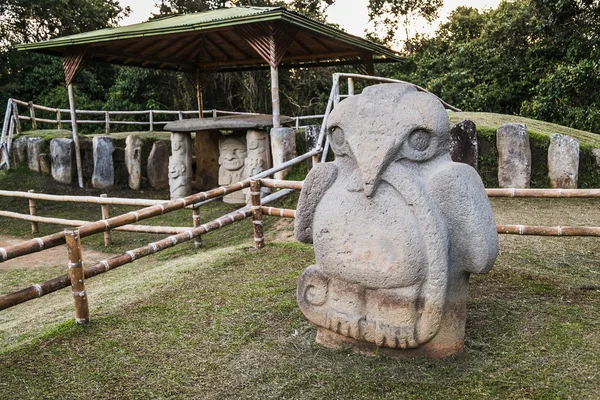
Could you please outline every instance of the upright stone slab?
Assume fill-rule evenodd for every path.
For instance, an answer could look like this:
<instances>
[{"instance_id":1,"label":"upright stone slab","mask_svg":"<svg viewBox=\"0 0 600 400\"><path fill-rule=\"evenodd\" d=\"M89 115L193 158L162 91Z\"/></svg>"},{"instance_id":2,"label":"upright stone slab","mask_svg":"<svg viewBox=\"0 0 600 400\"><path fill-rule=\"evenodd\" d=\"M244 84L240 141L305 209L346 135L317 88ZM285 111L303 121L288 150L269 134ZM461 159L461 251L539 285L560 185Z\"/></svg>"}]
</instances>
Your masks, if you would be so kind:
<instances>
[{"instance_id":1,"label":"upright stone slab","mask_svg":"<svg viewBox=\"0 0 600 400\"><path fill-rule=\"evenodd\" d=\"M92 186L95 188L107 188L114 185L114 167L113 158L114 146L111 138L106 136L97 136L93 138L93 151L94 169L92 179Z\"/></svg>"},{"instance_id":2,"label":"upright stone slab","mask_svg":"<svg viewBox=\"0 0 600 400\"><path fill-rule=\"evenodd\" d=\"M48 148L48 143L45 139L37 137L30 137L28 140L27 145L28 161L29 169L35 171L40 171L40 164L39 160L40 154L45 153Z\"/></svg>"},{"instance_id":3,"label":"upright stone slab","mask_svg":"<svg viewBox=\"0 0 600 400\"><path fill-rule=\"evenodd\" d=\"M452 162L449 152L450 128L447 112L438 99L407 84L381 84L367 87L362 93L345 99L329 115L327 130L336 161L317 164L308 174L298 202L295 224L295 235L298 240L314 244L316 263L308 267L298 279L297 297L300 308L308 320L317 326L317 342L330 347L344 347L371 354L412 357L417 356L440 357L463 351L469 273L487 273L492 267L498 253L498 240L494 218L484 187L476 171L467 165Z\"/></svg>"},{"instance_id":4,"label":"upright stone slab","mask_svg":"<svg viewBox=\"0 0 600 400\"><path fill-rule=\"evenodd\" d=\"M51 170L51 174L54 180L66 184L71 184L73 179L75 170L74 163L75 156L74 149L74 144L72 139L64 138L55 138L50 141Z\"/></svg>"},{"instance_id":5,"label":"upright stone slab","mask_svg":"<svg viewBox=\"0 0 600 400\"><path fill-rule=\"evenodd\" d=\"M271 168L271 158L269 142L269 135L266 131L258 130L248 130L246 134L247 151L247 157L245 161L245 168L244 177L252 177L262 172ZM270 193L270 189L266 187L261 187L261 196L265 196L266 194ZM246 202L249 198L250 188L248 188L243 190L246 197Z\"/></svg>"},{"instance_id":6,"label":"upright stone slab","mask_svg":"<svg viewBox=\"0 0 600 400\"><path fill-rule=\"evenodd\" d=\"M247 155L246 137L237 135L220 138L219 146L220 148L219 157L219 162L220 166L219 173L219 185L224 186L244 180L246 178L244 168ZM223 197L223 202L234 204L243 204L246 202L244 193L241 191L237 191Z\"/></svg>"},{"instance_id":7,"label":"upright stone slab","mask_svg":"<svg viewBox=\"0 0 600 400\"><path fill-rule=\"evenodd\" d=\"M528 133L527 128L524 124L509 123L501 126L497 129L496 141L498 153L498 172L499 186L505 188L526 188L530 187L532 160Z\"/></svg>"},{"instance_id":8,"label":"upright stone slab","mask_svg":"<svg viewBox=\"0 0 600 400\"><path fill-rule=\"evenodd\" d=\"M140 190L141 184L141 154L142 140L140 136L136 135L130 135L126 137L125 158L125 162L128 173L128 187L134 190Z\"/></svg>"},{"instance_id":9,"label":"upright stone slab","mask_svg":"<svg viewBox=\"0 0 600 400\"><path fill-rule=\"evenodd\" d=\"M13 139L11 150L12 161L12 165L16 166L28 160L28 136L21 136L14 140Z\"/></svg>"},{"instance_id":10,"label":"upright stone slab","mask_svg":"<svg viewBox=\"0 0 600 400\"><path fill-rule=\"evenodd\" d=\"M45 153L41 153L39 157L40 171L43 174L50 174L51 172L51 163L49 154Z\"/></svg>"},{"instance_id":11,"label":"upright stone slab","mask_svg":"<svg viewBox=\"0 0 600 400\"><path fill-rule=\"evenodd\" d=\"M310 125L305 128L306 148L307 152L315 149L317 145L317 141L320 134L321 126L319 125ZM310 157L307 161L308 170L312 169L313 163Z\"/></svg>"},{"instance_id":12,"label":"upright stone slab","mask_svg":"<svg viewBox=\"0 0 600 400\"><path fill-rule=\"evenodd\" d=\"M578 182L579 156L580 150L577 139L564 135L558 134L551 134L550 139L550 145L548 149L548 166L550 182L552 187L557 188L576 189Z\"/></svg>"},{"instance_id":13,"label":"upright stone slab","mask_svg":"<svg viewBox=\"0 0 600 400\"><path fill-rule=\"evenodd\" d=\"M167 141L161 140L154 143L148 158L147 167L148 182L153 189L163 189L169 186L168 166L170 143Z\"/></svg>"},{"instance_id":14,"label":"upright stone slab","mask_svg":"<svg viewBox=\"0 0 600 400\"><path fill-rule=\"evenodd\" d=\"M295 133L294 129L285 127L279 128L272 128L270 132L272 157L273 159L273 166L275 167L296 157L296 146ZM288 171L288 169L281 171L274 174L275 179L283 179Z\"/></svg>"},{"instance_id":15,"label":"upright stone slab","mask_svg":"<svg viewBox=\"0 0 600 400\"><path fill-rule=\"evenodd\" d=\"M194 185L198 190L203 191L209 190L218 186L219 168L219 142L221 135L218 130L202 130L196 132L194 143L195 156L196 160L196 172Z\"/></svg>"},{"instance_id":16,"label":"upright stone slab","mask_svg":"<svg viewBox=\"0 0 600 400\"><path fill-rule=\"evenodd\" d=\"M453 161L468 164L477 170L478 162L478 147L476 127L475 122L468 120L463 120L452 127L450 134L450 153Z\"/></svg>"},{"instance_id":17,"label":"upright stone slab","mask_svg":"<svg viewBox=\"0 0 600 400\"><path fill-rule=\"evenodd\" d=\"M193 173L192 166L192 146L191 135L188 133L171 133L171 140L172 154L169 160L169 182L171 199L176 199L185 197L191 194L191 186Z\"/></svg>"}]
</instances>

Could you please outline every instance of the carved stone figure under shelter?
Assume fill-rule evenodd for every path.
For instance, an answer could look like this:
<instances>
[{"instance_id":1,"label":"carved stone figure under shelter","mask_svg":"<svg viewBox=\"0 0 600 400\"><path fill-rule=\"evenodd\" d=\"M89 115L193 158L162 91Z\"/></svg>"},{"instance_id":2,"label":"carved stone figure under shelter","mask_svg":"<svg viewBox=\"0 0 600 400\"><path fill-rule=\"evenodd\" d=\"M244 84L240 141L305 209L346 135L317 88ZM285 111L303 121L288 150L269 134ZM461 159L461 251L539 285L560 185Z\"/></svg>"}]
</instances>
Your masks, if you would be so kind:
<instances>
[{"instance_id":1,"label":"carved stone figure under shelter","mask_svg":"<svg viewBox=\"0 0 600 400\"><path fill-rule=\"evenodd\" d=\"M246 134L247 152L247 157L245 161L245 165L244 178L251 177L271 168L271 158L269 142L269 136L266 131L252 130L248 130ZM265 187L261 187L261 194L269 193L269 188ZM248 197L249 195L250 188L244 190L244 192Z\"/></svg>"},{"instance_id":2,"label":"carved stone figure under shelter","mask_svg":"<svg viewBox=\"0 0 600 400\"><path fill-rule=\"evenodd\" d=\"M244 180L247 177L244 175L245 167L245 161L248 153L246 145L246 138L241 136L222 137L219 142L219 162L220 166L219 173L219 185L224 186ZM245 194L241 191L237 191L223 197L223 202L234 204L240 204L245 203Z\"/></svg>"},{"instance_id":3,"label":"carved stone figure under shelter","mask_svg":"<svg viewBox=\"0 0 600 400\"><path fill-rule=\"evenodd\" d=\"M171 143L172 149L172 154L169 160L169 168L168 173L171 199L176 199L185 197L191 194L192 170L192 148L191 135L187 133L172 133L172 139Z\"/></svg>"},{"instance_id":4,"label":"carved stone figure under shelter","mask_svg":"<svg viewBox=\"0 0 600 400\"><path fill-rule=\"evenodd\" d=\"M298 240L314 244L316 263L305 270L298 281L297 296L300 307L306 318L317 326L317 342L330 347L343 346L370 353L374 350L390 355L440 357L459 352L463 349L469 273L487 273L494 264L498 251L498 242L494 219L481 179L473 168L465 164L452 162L449 151L450 125L446 111L438 99L407 84L380 84L366 88L361 94L344 99L329 116L327 130L331 147L336 157L334 162L317 164L308 174L298 202L295 235Z\"/></svg>"}]
</instances>

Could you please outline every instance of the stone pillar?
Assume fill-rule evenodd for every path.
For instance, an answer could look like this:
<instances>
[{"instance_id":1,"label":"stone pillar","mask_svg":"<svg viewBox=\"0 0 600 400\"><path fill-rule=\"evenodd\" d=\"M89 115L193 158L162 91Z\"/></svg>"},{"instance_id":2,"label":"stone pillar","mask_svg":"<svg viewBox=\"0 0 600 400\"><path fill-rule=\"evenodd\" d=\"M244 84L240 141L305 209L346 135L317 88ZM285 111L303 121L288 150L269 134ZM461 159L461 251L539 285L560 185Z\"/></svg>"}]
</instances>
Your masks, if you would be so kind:
<instances>
[{"instance_id":1,"label":"stone pillar","mask_svg":"<svg viewBox=\"0 0 600 400\"><path fill-rule=\"evenodd\" d=\"M171 200L185 197L191 194L191 185L193 172L192 167L192 150L191 133L174 132L171 135L172 154L169 160L168 174Z\"/></svg>"},{"instance_id":2,"label":"stone pillar","mask_svg":"<svg viewBox=\"0 0 600 400\"><path fill-rule=\"evenodd\" d=\"M28 159L28 144L27 146L28 140L28 136L21 136L13 141L11 150L12 164L13 166L17 166Z\"/></svg>"},{"instance_id":3,"label":"stone pillar","mask_svg":"<svg viewBox=\"0 0 600 400\"><path fill-rule=\"evenodd\" d=\"M228 136L220 138L219 145L220 150L219 155L219 162L220 166L219 173L219 185L224 186L244 180L247 177L244 175L245 169L245 162L247 155L246 136ZM241 204L245 203L245 194L241 191L237 191L223 197L223 202L234 204Z\"/></svg>"},{"instance_id":4,"label":"stone pillar","mask_svg":"<svg viewBox=\"0 0 600 400\"><path fill-rule=\"evenodd\" d=\"M113 158L114 146L111 138L106 136L97 136L93 138L93 154L94 168L92 178L92 186L95 188L107 188L114 185L114 167Z\"/></svg>"},{"instance_id":5,"label":"stone pillar","mask_svg":"<svg viewBox=\"0 0 600 400\"><path fill-rule=\"evenodd\" d=\"M219 168L219 140L222 134L217 130L206 130L196 132L195 140L194 144L195 148L196 162L196 172L194 185L198 190L203 191L209 190L218 186Z\"/></svg>"},{"instance_id":6,"label":"stone pillar","mask_svg":"<svg viewBox=\"0 0 600 400\"><path fill-rule=\"evenodd\" d=\"M577 139L565 135L557 134L551 134L550 139L550 145L548 151L548 168L551 187L556 188L576 189L578 181L579 155L580 151Z\"/></svg>"},{"instance_id":7,"label":"stone pillar","mask_svg":"<svg viewBox=\"0 0 600 400\"><path fill-rule=\"evenodd\" d=\"M248 153L245 163L245 168L244 177L251 177L256 175L271 168L271 158L269 142L269 135L266 131L256 130L248 130L246 134L246 140ZM269 188L265 187L261 187L261 197L270 192ZM244 190L247 199L249 199L250 187Z\"/></svg>"},{"instance_id":8,"label":"stone pillar","mask_svg":"<svg viewBox=\"0 0 600 400\"><path fill-rule=\"evenodd\" d=\"M468 164L477 170L478 162L478 148L476 126L474 122L469 120L464 120L454 125L451 130L450 135L450 153L453 161Z\"/></svg>"},{"instance_id":9,"label":"stone pillar","mask_svg":"<svg viewBox=\"0 0 600 400\"><path fill-rule=\"evenodd\" d=\"M27 143L27 147L28 161L29 169L35 171L40 171L40 167L39 158L40 154L46 152L48 145L47 141L45 139L37 137L29 137Z\"/></svg>"},{"instance_id":10,"label":"stone pillar","mask_svg":"<svg viewBox=\"0 0 600 400\"><path fill-rule=\"evenodd\" d=\"M151 187L155 189L165 189L169 184L168 174L169 142L162 140L154 143L148 158L147 169L148 180Z\"/></svg>"},{"instance_id":11,"label":"stone pillar","mask_svg":"<svg viewBox=\"0 0 600 400\"><path fill-rule=\"evenodd\" d=\"M315 149L317 145L317 141L320 133L321 125L310 125L305 128L306 146L306 151L308 152ZM307 159L308 170L312 169L313 163L311 158Z\"/></svg>"},{"instance_id":12,"label":"stone pillar","mask_svg":"<svg viewBox=\"0 0 600 400\"><path fill-rule=\"evenodd\" d=\"M140 190L141 184L141 154L142 140L140 136L136 135L130 135L126 137L125 158L125 162L128 173L128 187L134 190Z\"/></svg>"},{"instance_id":13,"label":"stone pillar","mask_svg":"<svg viewBox=\"0 0 600 400\"><path fill-rule=\"evenodd\" d=\"M506 188L526 188L530 187L531 171L531 153L527 128L524 124L509 123L503 125L498 128L496 138L498 154L498 172L499 186Z\"/></svg>"},{"instance_id":14,"label":"stone pillar","mask_svg":"<svg viewBox=\"0 0 600 400\"><path fill-rule=\"evenodd\" d=\"M66 138L55 138L50 141L51 169L51 173L54 180L66 184L71 184L73 179L75 170L74 167L74 156L75 158L73 140Z\"/></svg>"},{"instance_id":15,"label":"stone pillar","mask_svg":"<svg viewBox=\"0 0 600 400\"><path fill-rule=\"evenodd\" d=\"M296 157L296 147L295 132L292 128L282 127L280 128L272 128L270 132L272 154L274 167L275 167L283 163ZM275 173L275 179L283 179L288 171L288 169Z\"/></svg>"},{"instance_id":16,"label":"stone pillar","mask_svg":"<svg viewBox=\"0 0 600 400\"><path fill-rule=\"evenodd\" d=\"M50 156L46 153L40 153L39 158L40 172L44 174L50 174L51 170L51 165Z\"/></svg>"}]
</instances>

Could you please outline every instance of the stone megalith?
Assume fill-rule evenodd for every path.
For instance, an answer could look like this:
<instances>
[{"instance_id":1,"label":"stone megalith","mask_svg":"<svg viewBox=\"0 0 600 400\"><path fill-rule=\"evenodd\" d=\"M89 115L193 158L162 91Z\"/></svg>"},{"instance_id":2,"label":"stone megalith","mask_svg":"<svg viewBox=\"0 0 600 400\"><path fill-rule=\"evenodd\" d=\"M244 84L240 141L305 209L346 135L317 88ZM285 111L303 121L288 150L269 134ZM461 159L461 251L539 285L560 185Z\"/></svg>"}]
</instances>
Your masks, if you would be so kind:
<instances>
[{"instance_id":1,"label":"stone megalith","mask_svg":"<svg viewBox=\"0 0 600 400\"><path fill-rule=\"evenodd\" d=\"M21 136L13 141L11 149L12 157L12 165L16 166L28 160L28 136Z\"/></svg>"},{"instance_id":2,"label":"stone megalith","mask_svg":"<svg viewBox=\"0 0 600 400\"><path fill-rule=\"evenodd\" d=\"M210 190L218 186L219 166L219 141L221 137L220 131L216 130L201 130L196 132L194 142L194 146L196 161L195 187L202 191Z\"/></svg>"},{"instance_id":3,"label":"stone megalith","mask_svg":"<svg viewBox=\"0 0 600 400\"><path fill-rule=\"evenodd\" d=\"M157 189L163 189L169 186L168 167L168 162L170 154L169 152L170 146L169 141L161 140L154 143L148 158L147 165L147 169L148 181L151 187Z\"/></svg>"},{"instance_id":4,"label":"stone megalith","mask_svg":"<svg viewBox=\"0 0 600 400\"><path fill-rule=\"evenodd\" d=\"M505 188L526 188L530 187L532 160L528 133L527 128L524 124L512 123L508 123L499 127L497 131L496 140L498 155L498 172L499 186Z\"/></svg>"},{"instance_id":5,"label":"stone megalith","mask_svg":"<svg viewBox=\"0 0 600 400\"><path fill-rule=\"evenodd\" d=\"M269 135L266 131L258 130L248 130L246 134L247 152L247 157L245 161L245 166L244 177L252 177L262 172L271 168L271 158L269 140ZM266 187L261 187L261 197L271 192L270 189ZM249 198L250 187L244 190L247 201Z\"/></svg>"},{"instance_id":6,"label":"stone megalith","mask_svg":"<svg viewBox=\"0 0 600 400\"><path fill-rule=\"evenodd\" d=\"M45 153L41 153L39 156L40 172L44 174L50 174L51 172L51 162L49 154Z\"/></svg>"},{"instance_id":7,"label":"stone megalith","mask_svg":"<svg viewBox=\"0 0 600 400\"><path fill-rule=\"evenodd\" d=\"M54 180L66 184L71 184L74 176L75 176L75 156L74 143L72 139L64 138L55 138L50 141L51 170L51 174Z\"/></svg>"},{"instance_id":8,"label":"stone megalith","mask_svg":"<svg viewBox=\"0 0 600 400\"><path fill-rule=\"evenodd\" d=\"M169 160L168 174L170 190L170 198L173 199L183 198L191 194L191 186L193 174L192 165L192 147L191 134L175 132L171 134L171 144L172 154Z\"/></svg>"},{"instance_id":9,"label":"stone megalith","mask_svg":"<svg viewBox=\"0 0 600 400\"><path fill-rule=\"evenodd\" d=\"M319 125L310 125L305 128L306 148L307 152L315 149L317 144L318 138L320 134L321 126ZM312 169L313 163L310 157L307 161L308 170Z\"/></svg>"},{"instance_id":10,"label":"stone megalith","mask_svg":"<svg viewBox=\"0 0 600 400\"><path fill-rule=\"evenodd\" d=\"M450 132L450 153L453 161L468 164L477 170L478 162L478 147L476 127L475 122L468 120L463 120L453 126Z\"/></svg>"},{"instance_id":11,"label":"stone megalith","mask_svg":"<svg viewBox=\"0 0 600 400\"><path fill-rule=\"evenodd\" d=\"M270 132L271 147L274 168L275 167L296 157L296 147L295 130L287 127L282 127L278 128L272 128ZM283 179L288 171L288 169L281 171L274 174L275 179Z\"/></svg>"},{"instance_id":12,"label":"stone megalith","mask_svg":"<svg viewBox=\"0 0 600 400\"><path fill-rule=\"evenodd\" d=\"M140 190L141 184L141 154L142 140L140 136L136 135L130 135L126 137L125 158L125 162L128 173L128 186L134 190Z\"/></svg>"},{"instance_id":13,"label":"stone megalith","mask_svg":"<svg viewBox=\"0 0 600 400\"><path fill-rule=\"evenodd\" d=\"M558 134L551 134L550 139L550 145L548 149L548 166L550 182L553 188L559 188L576 189L578 181L579 158L580 148L577 139L564 135Z\"/></svg>"},{"instance_id":14,"label":"stone megalith","mask_svg":"<svg viewBox=\"0 0 600 400\"><path fill-rule=\"evenodd\" d=\"M245 162L248 153L245 136L228 136L220 139L219 144L219 162L220 166L219 173L219 185L224 186L241 181L245 179ZM230 194L223 196L223 201L227 203L236 204L241 204L246 202L245 195L242 191L237 191Z\"/></svg>"},{"instance_id":15,"label":"stone megalith","mask_svg":"<svg viewBox=\"0 0 600 400\"><path fill-rule=\"evenodd\" d=\"M469 273L487 273L492 267L498 254L498 240L494 218L484 187L476 170L464 164L452 162L449 151L450 125L446 111L438 99L407 84L380 84L368 87L360 94L347 98L337 106L329 116L327 130L335 161L317 164L308 174L299 198L295 223L295 237L301 241L314 244L316 263L308 267L299 278L297 296L300 308L308 320L317 325L317 342L330 347L348 347L370 354L376 351L386 355L441 357L463 351Z\"/></svg>"},{"instance_id":16,"label":"stone megalith","mask_svg":"<svg viewBox=\"0 0 600 400\"><path fill-rule=\"evenodd\" d=\"M47 152L48 143L45 139L38 137L29 137L27 143L27 147L28 161L29 169L35 171L40 171L40 164L39 160L40 154Z\"/></svg>"},{"instance_id":17,"label":"stone megalith","mask_svg":"<svg viewBox=\"0 0 600 400\"><path fill-rule=\"evenodd\" d=\"M115 149L111 138L106 136L95 136L93 139L93 155L94 167L92 179L92 186L95 188L107 188L114 185L114 170L113 153Z\"/></svg>"}]
</instances>

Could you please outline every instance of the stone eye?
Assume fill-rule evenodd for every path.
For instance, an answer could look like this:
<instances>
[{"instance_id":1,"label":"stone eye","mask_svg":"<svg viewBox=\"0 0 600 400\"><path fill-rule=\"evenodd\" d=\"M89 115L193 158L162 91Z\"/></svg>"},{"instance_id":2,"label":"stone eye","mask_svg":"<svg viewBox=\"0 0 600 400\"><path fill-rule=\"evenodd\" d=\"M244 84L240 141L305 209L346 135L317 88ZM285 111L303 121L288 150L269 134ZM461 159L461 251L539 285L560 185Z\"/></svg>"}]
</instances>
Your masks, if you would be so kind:
<instances>
[{"instance_id":1,"label":"stone eye","mask_svg":"<svg viewBox=\"0 0 600 400\"><path fill-rule=\"evenodd\" d=\"M426 131L421 129L417 129L410 134L408 141L412 148L418 151L423 151L427 149L430 143L431 138L431 134Z\"/></svg>"},{"instance_id":2,"label":"stone eye","mask_svg":"<svg viewBox=\"0 0 600 400\"><path fill-rule=\"evenodd\" d=\"M340 148L344 145L345 141L345 136L343 131L340 127L336 126L329 128L328 134L330 141L332 145L338 148Z\"/></svg>"}]
</instances>

